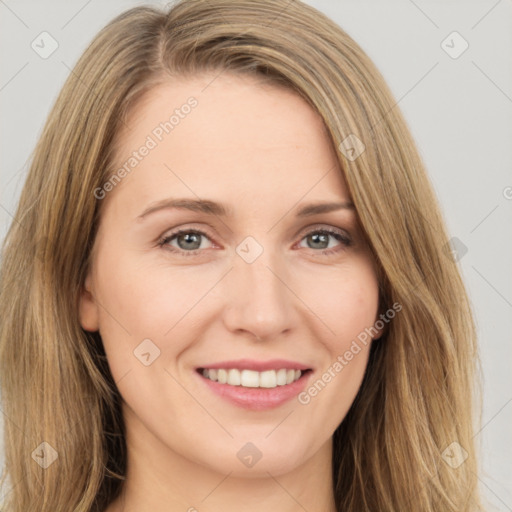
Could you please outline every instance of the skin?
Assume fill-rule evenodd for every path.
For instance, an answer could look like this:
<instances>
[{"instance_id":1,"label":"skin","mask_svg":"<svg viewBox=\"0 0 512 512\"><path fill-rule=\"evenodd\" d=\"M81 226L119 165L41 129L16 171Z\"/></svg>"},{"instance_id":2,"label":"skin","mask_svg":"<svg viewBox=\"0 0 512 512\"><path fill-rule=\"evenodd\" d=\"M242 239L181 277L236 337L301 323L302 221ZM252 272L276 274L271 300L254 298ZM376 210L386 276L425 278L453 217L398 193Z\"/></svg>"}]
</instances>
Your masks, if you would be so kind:
<instances>
[{"instance_id":1,"label":"skin","mask_svg":"<svg viewBox=\"0 0 512 512\"><path fill-rule=\"evenodd\" d=\"M224 72L212 82L213 74L178 80L155 88L131 111L127 129L120 133L116 155L120 165L143 144L149 134L192 95L199 103L103 200L100 224L79 308L81 327L101 334L111 371L122 397L128 450L128 475L122 496L110 505L107 512L166 511L335 511L331 474L332 434L348 412L360 386L368 360L370 342L305 406L295 398L272 410L246 411L211 392L194 368L223 360L245 358L263 360L282 358L309 364L312 369L305 390L348 350L354 338L378 319L378 284L374 263L352 207L298 219L295 210L310 202L351 202L334 150L319 115L294 92ZM138 219L143 210L165 198L209 199L226 204L234 213L229 217L165 208ZM249 235L263 248L263 253L251 264L238 255L235 248ZM147 367L133 353L143 339L151 339L161 354ZM242 464L236 454L250 440L263 456L252 468ZM206 231L190 241L181 235L159 247L158 240L178 227ZM349 247L332 236L318 238L309 234L328 227L351 237ZM184 254L199 247L196 256Z\"/></svg>"}]
</instances>

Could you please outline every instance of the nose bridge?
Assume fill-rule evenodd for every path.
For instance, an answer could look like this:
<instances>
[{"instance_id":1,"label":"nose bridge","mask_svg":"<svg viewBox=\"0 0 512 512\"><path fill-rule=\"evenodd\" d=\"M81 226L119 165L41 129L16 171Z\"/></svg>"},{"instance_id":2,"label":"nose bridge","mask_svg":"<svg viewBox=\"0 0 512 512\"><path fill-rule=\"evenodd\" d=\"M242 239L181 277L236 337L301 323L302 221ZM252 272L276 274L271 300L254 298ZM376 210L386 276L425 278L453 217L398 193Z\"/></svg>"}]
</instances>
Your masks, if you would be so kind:
<instances>
[{"instance_id":1,"label":"nose bridge","mask_svg":"<svg viewBox=\"0 0 512 512\"><path fill-rule=\"evenodd\" d=\"M266 242L260 242L251 236L247 236L236 248L235 271L239 278L245 282L252 291L251 295L255 298L261 299L266 297L270 301L289 299L284 283L285 279L284 275L280 278L279 273L284 273L285 271L278 251L273 249L270 242L271 237L267 237Z\"/></svg>"},{"instance_id":2,"label":"nose bridge","mask_svg":"<svg viewBox=\"0 0 512 512\"><path fill-rule=\"evenodd\" d=\"M287 274L282 263L279 251L271 249L268 236L265 246L253 237L248 235L236 248L236 253L234 257L229 296L229 307L230 315L227 320L231 329L242 329L251 332L260 338L274 336L291 327L293 319L293 306L294 296L287 287Z\"/></svg>"}]
</instances>

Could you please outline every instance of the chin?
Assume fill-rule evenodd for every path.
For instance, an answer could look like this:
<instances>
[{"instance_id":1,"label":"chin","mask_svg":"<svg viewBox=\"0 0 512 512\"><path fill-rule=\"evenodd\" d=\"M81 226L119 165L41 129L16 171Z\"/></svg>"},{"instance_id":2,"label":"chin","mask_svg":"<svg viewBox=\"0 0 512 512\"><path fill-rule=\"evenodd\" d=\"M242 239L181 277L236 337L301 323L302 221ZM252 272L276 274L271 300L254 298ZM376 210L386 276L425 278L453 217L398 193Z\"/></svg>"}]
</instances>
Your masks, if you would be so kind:
<instances>
[{"instance_id":1,"label":"chin","mask_svg":"<svg viewBox=\"0 0 512 512\"><path fill-rule=\"evenodd\" d=\"M201 459L196 460L214 471L234 477L245 478L268 478L269 472L273 477L289 473L298 468L311 457L304 446L290 445L285 447L281 444L269 442L262 435L261 441L249 442L231 441L225 448L217 450L214 457L206 459L203 451ZM230 447L236 444L235 451Z\"/></svg>"}]
</instances>

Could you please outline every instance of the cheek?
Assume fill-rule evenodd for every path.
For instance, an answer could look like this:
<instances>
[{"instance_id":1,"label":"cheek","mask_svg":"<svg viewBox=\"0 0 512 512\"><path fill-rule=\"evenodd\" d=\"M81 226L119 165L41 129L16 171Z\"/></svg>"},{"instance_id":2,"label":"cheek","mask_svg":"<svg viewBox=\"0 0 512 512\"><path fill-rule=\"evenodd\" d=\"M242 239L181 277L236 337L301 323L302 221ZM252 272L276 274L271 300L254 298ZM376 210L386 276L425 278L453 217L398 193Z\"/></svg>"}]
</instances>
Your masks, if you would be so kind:
<instances>
[{"instance_id":1,"label":"cheek","mask_svg":"<svg viewBox=\"0 0 512 512\"><path fill-rule=\"evenodd\" d=\"M367 328L373 326L376 320L378 311L378 283L376 274L371 263L363 260L346 267L337 274L333 272L329 280L325 280L325 285L321 291L317 289L316 299L319 315L329 329L331 336L327 336L324 340L330 353L338 355L341 351L345 351L352 341Z\"/></svg>"},{"instance_id":2,"label":"cheek","mask_svg":"<svg viewBox=\"0 0 512 512\"><path fill-rule=\"evenodd\" d=\"M322 420L322 427L331 433L344 418L355 398L362 382L367 365L372 340L369 329L374 325L378 312L378 283L373 267L370 263L362 262L339 274L338 279L332 280L322 297L321 307L324 314L322 319L334 333L320 338L326 354L322 367L318 369L316 379L311 381L305 391L299 395L299 403L311 408Z\"/></svg>"},{"instance_id":3,"label":"cheek","mask_svg":"<svg viewBox=\"0 0 512 512\"><path fill-rule=\"evenodd\" d=\"M102 264L97 266L96 278L97 288L96 293L99 303L100 331L107 354L117 367L119 371L132 366L134 361L133 352L145 340L150 339L160 351L158 363L166 365L167 360L172 361L180 351L186 347L187 339L179 334L185 325L189 327L187 314L196 307L201 307L198 301L211 286L205 276L199 279L197 272L181 267L172 272L166 267L154 263L141 264L140 254L127 252L109 253L105 251L99 259Z\"/></svg>"}]
</instances>

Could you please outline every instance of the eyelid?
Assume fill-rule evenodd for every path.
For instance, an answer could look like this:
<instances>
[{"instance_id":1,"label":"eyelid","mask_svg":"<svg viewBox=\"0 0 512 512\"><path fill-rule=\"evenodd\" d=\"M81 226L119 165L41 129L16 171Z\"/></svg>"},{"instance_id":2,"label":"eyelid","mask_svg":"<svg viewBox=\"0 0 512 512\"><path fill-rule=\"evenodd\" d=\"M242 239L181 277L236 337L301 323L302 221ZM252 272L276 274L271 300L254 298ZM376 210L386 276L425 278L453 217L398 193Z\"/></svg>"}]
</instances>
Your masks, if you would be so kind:
<instances>
[{"instance_id":1,"label":"eyelid","mask_svg":"<svg viewBox=\"0 0 512 512\"><path fill-rule=\"evenodd\" d=\"M181 232L198 232L208 236L211 241L215 240L212 229L214 229L209 226L204 224L198 224L197 226L193 223L187 224L166 230L163 234L158 237L158 242L164 239L175 235Z\"/></svg>"},{"instance_id":2,"label":"eyelid","mask_svg":"<svg viewBox=\"0 0 512 512\"><path fill-rule=\"evenodd\" d=\"M323 230L331 232L335 232L346 236L347 238L350 237L349 232L347 229L339 227L324 223L314 223L316 224L309 225L301 229L296 236L302 235L306 235L312 231L321 231Z\"/></svg>"}]
</instances>

